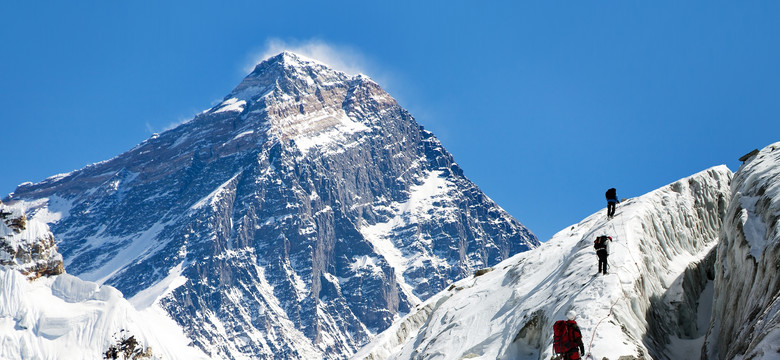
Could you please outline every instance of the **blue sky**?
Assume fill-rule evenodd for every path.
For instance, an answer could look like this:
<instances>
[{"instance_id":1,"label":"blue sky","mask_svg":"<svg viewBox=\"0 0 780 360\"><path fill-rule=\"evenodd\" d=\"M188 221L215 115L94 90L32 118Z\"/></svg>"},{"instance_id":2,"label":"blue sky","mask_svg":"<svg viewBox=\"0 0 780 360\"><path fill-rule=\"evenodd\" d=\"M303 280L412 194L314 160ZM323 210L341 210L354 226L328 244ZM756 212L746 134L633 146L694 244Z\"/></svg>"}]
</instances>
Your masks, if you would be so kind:
<instances>
[{"instance_id":1,"label":"blue sky","mask_svg":"<svg viewBox=\"0 0 780 360\"><path fill-rule=\"evenodd\" d=\"M380 2L376 1L295 2L213 1L53 2L49 3L13 1L3 4L0 21L0 137L5 155L0 173L0 193L3 197L24 181L36 181L116 156L149 137L213 105L225 96L263 55L283 47L312 53L339 69L366 73L379 83L443 142L471 180L543 240L605 206L603 194L607 187L616 187L621 198L637 196L709 167L724 164L736 171L740 155L780 140L780 2L648 2L632 1L572 2L552 1L479 3L471 1Z\"/></svg>"}]
</instances>

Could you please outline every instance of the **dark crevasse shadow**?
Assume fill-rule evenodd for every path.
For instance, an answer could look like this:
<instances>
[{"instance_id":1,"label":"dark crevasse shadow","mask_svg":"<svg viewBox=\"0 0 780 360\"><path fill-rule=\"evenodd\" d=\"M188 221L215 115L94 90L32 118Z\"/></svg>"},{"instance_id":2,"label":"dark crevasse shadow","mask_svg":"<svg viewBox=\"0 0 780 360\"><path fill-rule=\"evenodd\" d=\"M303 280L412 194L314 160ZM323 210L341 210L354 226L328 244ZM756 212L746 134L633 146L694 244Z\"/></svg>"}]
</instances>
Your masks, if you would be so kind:
<instances>
[{"instance_id":1,"label":"dark crevasse shadow","mask_svg":"<svg viewBox=\"0 0 780 360\"><path fill-rule=\"evenodd\" d=\"M696 359L700 358L703 341L710 321L713 297L712 288L714 277L714 266L717 250L717 245L701 261L689 264L688 268L675 280L663 296L654 296L650 298L650 305L646 313L647 327L648 331L643 338L643 342L653 359L663 359L672 360L681 358Z\"/></svg>"}]
</instances>

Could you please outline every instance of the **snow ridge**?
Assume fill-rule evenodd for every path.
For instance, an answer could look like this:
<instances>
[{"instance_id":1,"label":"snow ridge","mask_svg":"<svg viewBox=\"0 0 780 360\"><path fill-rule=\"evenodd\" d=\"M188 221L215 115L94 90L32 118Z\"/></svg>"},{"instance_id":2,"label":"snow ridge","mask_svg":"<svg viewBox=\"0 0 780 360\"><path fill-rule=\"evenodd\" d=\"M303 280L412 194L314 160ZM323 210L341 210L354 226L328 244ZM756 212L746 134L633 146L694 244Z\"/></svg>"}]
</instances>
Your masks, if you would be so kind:
<instances>
[{"instance_id":1,"label":"snow ridge","mask_svg":"<svg viewBox=\"0 0 780 360\"><path fill-rule=\"evenodd\" d=\"M778 263L780 256L780 141L766 147L744 163L736 173L732 185L733 198L725 216L715 266L715 297L711 322L702 359L778 359L780 350L780 281Z\"/></svg>"},{"instance_id":2,"label":"snow ridge","mask_svg":"<svg viewBox=\"0 0 780 360\"><path fill-rule=\"evenodd\" d=\"M617 216L608 222L603 210L560 232L539 248L513 256L480 275L459 281L428 300L357 353L350 359L549 359L552 354L552 324L570 310L576 310L588 352L596 359L629 356L649 358L669 358L672 350L663 346L675 338L685 336L684 332L676 328L676 319L657 318L662 324L651 324L646 320L651 313L673 313L683 294L684 274L689 264L703 260L716 243L722 214L728 201L731 172L724 166L718 166L681 180L640 197L631 199L619 205ZM595 237L604 234L612 236L609 276L595 275L597 262L592 245ZM668 339L654 338L654 326L673 330Z\"/></svg>"}]
</instances>

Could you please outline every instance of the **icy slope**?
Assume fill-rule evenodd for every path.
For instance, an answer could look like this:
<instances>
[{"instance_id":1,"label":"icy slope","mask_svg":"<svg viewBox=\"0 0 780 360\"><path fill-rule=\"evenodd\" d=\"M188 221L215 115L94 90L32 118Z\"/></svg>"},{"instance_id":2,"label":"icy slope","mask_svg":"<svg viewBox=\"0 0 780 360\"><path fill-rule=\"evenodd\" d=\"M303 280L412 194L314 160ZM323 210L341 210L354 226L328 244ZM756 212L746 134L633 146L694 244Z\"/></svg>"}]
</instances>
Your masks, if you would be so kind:
<instances>
[{"instance_id":1,"label":"icy slope","mask_svg":"<svg viewBox=\"0 0 780 360\"><path fill-rule=\"evenodd\" d=\"M158 308L139 313L115 288L84 281L67 274L35 280L31 284L21 273L0 265L0 359L101 359L106 350L123 336L133 336L144 348L151 347L155 359L206 359L205 355L196 349L188 346L189 341L178 326Z\"/></svg>"},{"instance_id":2,"label":"icy slope","mask_svg":"<svg viewBox=\"0 0 780 360\"><path fill-rule=\"evenodd\" d=\"M516 255L501 263L485 274L462 280L417 307L410 315L399 321L356 354L352 359L549 359L552 354L552 324L572 308L577 312L586 347L595 359L670 358L674 358L681 344L696 348L702 340L678 339L698 337L704 330L696 328L696 303L704 289L701 279L690 275L689 265L703 261L715 244L730 194L729 184L732 173L724 166L720 165L619 205L616 218L607 222L603 210L560 232L537 249ZM609 276L596 275L597 259L592 245L596 235L612 235Z\"/></svg>"},{"instance_id":3,"label":"icy slope","mask_svg":"<svg viewBox=\"0 0 780 360\"><path fill-rule=\"evenodd\" d=\"M758 155L746 161L735 174L732 186L733 197L723 224L716 263L715 294L713 320L707 336L705 359L780 359L780 273L780 182L780 141L763 149Z\"/></svg>"}]
</instances>

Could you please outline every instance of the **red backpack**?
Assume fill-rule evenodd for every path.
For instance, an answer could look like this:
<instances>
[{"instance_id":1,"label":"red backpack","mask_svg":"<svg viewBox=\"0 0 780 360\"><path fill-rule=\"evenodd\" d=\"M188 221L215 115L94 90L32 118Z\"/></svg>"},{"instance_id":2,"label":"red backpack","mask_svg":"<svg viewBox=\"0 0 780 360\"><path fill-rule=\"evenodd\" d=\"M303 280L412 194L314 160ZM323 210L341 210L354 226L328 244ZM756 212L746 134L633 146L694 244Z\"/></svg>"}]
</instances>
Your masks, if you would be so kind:
<instances>
[{"instance_id":1,"label":"red backpack","mask_svg":"<svg viewBox=\"0 0 780 360\"><path fill-rule=\"evenodd\" d=\"M571 322L563 320L560 320L555 322L553 326L554 334L554 338L553 349L556 354L564 354L569 352L577 346L573 327Z\"/></svg>"}]
</instances>

